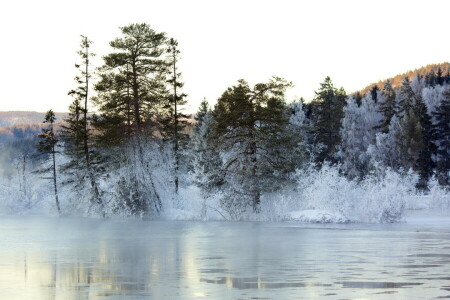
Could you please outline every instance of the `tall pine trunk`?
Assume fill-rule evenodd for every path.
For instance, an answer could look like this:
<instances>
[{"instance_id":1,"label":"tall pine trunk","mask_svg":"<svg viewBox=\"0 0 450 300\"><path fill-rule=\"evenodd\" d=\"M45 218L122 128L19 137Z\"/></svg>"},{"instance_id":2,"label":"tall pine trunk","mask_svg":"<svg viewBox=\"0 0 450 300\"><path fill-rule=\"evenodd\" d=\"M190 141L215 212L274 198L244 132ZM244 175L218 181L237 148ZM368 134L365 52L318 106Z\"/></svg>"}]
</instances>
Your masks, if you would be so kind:
<instances>
[{"instance_id":1,"label":"tall pine trunk","mask_svg":"<svg viewBox=\"0 0 450 300\"><path fill-rule=\"evenodd\" d=\"M173 82L174 88L174 141L174 145L175 167L175 193L178 194L179 184L178 172L179 168L179 157L178 152L179 148L178 133L178 123L177 102L177 84L176 75L177 77L176 70L176 53L174 50L173 55L173 76L174 84Z\"/></svg>"},{"instance_id":2,"label":"tall pine trunk","mask_svg":"<svg viewBox=\"0 0 450 300\"><path fill-rule=\"evenodd\" d=\"M93 196L94 202L102 206L103 204L95 177L92 168L89 148L88 135L88 122L87 115L88 107L89 77L89 46L87 38L85 38L86 43L85 52L85 86L84 109L83 113L84 121L84 132L83 137L84 151L86 163L87 172L90 180L90 184L93 191Z\"/></svg>"}]
</instances>

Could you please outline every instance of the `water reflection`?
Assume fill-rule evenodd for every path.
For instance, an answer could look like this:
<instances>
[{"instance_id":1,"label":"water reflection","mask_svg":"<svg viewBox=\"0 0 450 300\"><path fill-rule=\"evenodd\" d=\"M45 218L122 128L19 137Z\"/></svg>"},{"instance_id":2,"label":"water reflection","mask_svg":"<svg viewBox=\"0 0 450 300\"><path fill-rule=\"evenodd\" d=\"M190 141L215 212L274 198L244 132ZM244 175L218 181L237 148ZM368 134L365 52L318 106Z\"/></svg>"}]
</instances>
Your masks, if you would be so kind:
<instances>
[{"instance_id":1,"label":"water reflection","mask_svg":"<svg viewBox=\"0 0 450 300\"><path fill-rule=\"evenodd\" d=\"M320 230L320 226L287 226L283 224L235 223L155 222L33 218L29 219L11 217L0 220L0 299L199 299L289 299L293 298L320 299L366 298L371 299L394 299L429 298L442 299L450 295L450 265L446 251L450 245L450 234L443 232L430 235L403 227L376 228L372 226L353 228L349 224L344 231L341 227Z\"/></svg>"}]
</instances>

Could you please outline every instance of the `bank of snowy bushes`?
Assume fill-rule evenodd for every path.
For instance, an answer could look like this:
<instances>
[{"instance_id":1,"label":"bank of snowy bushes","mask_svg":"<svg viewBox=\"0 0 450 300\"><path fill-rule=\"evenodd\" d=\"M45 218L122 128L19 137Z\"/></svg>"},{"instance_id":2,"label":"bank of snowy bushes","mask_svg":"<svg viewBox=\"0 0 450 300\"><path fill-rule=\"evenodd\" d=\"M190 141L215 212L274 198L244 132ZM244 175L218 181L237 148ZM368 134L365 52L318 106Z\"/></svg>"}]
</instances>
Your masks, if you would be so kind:
<instances>
[{"instance_id":1,"label":"bank of snowy bushes","mask_svg":"<svg viewBox=\"0 0 450 300\"><path fill-rule=\"evenodd\" d=\"M324 165L320 170L313 166L297 171L294 176L295 182L294 186L262 196L261 213L257 214L251 213L242 215L240 220L257 221L287 221L325 223L346 223L350 222L383 223L402 222L406 209L450 209L450 195L447 190L439 186L433 178L430 183L430 190L426 192L419 192L415 187L418 180L417 174L410 172L399 173L391 170L372 174L361 180L351 180L340 174L338 166ZM198 189L191 187L182 192L186 205L182 210L167 210L167 218L182 220L213 220L232 219L225 210L220 208L220 195L216 195L206 199L202 198Z\"/></svg>"},{"instance_id":2,"label":"bank of snowy bushes","mask_svg":"<svg viewBox=\"0 0 450 300\"><path fill-rule=\"evenodd\" d=\"M282 196L283 209L279 209L279 218L291 220L314 222L394 222L401 221L409 199L416 195L415 185L418 179L417 175L411 172L400 174L389 170L381 174L372 174L360 181L348 179L340 174L337 166L324 165L321 169L317 170L312 166L303 170L297 171L295 175L297 185L294 192L289 195Z\"/></svg>"},{"instance_id":3,"label":"bank of snowy bushes","mask_svg":"<svg viewBox=\"0 0 450 300\"><path fill-rule=\"evenodd\" d=\"M433 178L429 184L429 192L418 192L415 187L419 176L411 172L398 173L390 170L369 175L362 180L351 180L340 174L338 166L325 165L318 169L312 165L301 170L297 170L293 176L293 184L275 192L264 194L261 200L261 212L257 214L249 212L242 214L238 220L251 221L283 221L333 223L362 222L369 223L386 223L402 221L406 209L450 209L450 196L447 189L441 188ZM163 175L169 171L155 165L153 170L159 170L160 175L155 177L155 182L163 199L163 209L157 218L169 220L237 220L221 207L220 200L223 195L218 194L205 198L197 187L191 185L181 188L178 197L163 183L170 181ZM0 188L0 209L2 213L33 213L56 214L53 196L48 182L33 174L27 182L23 182L23 177L15 177L3 182ZM89 201L83 198L82 191L78 192L60 187L60 200L64 214L99 216L90 206ZM120 211L117 201L118 197L114 196L115 201L108 201L105 208L108 217L130 217L126 210ZM111 183L122 180L127 172L119 169L102 183L102 187L107 189L109 194L113 194ZM165 161L162 157L158 160L163 166Z\"/></svg>"}]
</instances>

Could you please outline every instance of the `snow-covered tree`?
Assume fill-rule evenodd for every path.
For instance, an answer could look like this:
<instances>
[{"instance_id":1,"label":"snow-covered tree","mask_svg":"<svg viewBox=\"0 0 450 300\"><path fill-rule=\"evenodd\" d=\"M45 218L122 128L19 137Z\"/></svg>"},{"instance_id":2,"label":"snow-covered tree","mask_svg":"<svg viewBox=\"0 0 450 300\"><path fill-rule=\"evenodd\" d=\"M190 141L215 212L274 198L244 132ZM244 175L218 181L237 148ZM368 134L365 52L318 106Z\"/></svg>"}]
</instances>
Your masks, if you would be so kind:
<instances>
[{"instance_id":1,"label":"snow-covered tree","mask_svg":"<svg viewBox=\"0 0 450 300\"><path fill-rule=\"evenodd\" d=\"M388 132L392 117L397 113L396 94L389 80L388 79L385 83L381 93L382 98L379 102L379 112L383 114L383 118L380 123L377 127L381 130L382 133L386 133Z\"/></svg>"},{"instance_id":2,"label":"snow-covered tree","mask_svg":"<svg viewBox=\"0 0 450 300\"><path fill-rule=\"evenodd\" d=\"M378 111L376 103L374 102L371 94L367 93L365 97L361 99L361 104L359 107L354 98L348 98L347 103L344 109L344 118L342 119L341 132L340 130L341 141L337 155L344 173L351 178L362 178L369 170L369 164L370 158L367 154L367 150L370 145L375 143L376 126L380 121L382 117Z\"/></svg>"},{"instance_id":3,"label":"snow-covered tree","mask_svg":"<svg viewBox=\"0 0 450 300\"><path fill-rule=\"evenodd\" d=\"M206 112L206 114L202 116L201 122L194 132L191 141L191 153L193 169L193 178L194 184L200 188L204 197L207 198L213 194L218 188L222 182L221 159L212 136L212 131L215 124L211 112Z\"/></svg>"}]
</instances>

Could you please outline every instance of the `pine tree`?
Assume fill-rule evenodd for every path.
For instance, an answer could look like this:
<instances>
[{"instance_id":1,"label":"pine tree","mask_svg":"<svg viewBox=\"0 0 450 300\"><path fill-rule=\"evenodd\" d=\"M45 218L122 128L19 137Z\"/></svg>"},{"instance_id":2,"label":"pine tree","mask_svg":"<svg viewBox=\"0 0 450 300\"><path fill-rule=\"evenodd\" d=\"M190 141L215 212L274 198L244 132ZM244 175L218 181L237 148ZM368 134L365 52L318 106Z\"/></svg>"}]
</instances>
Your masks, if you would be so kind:
<instances>
[{"instance_id":1,"label":"pine tree","mask_svg":"<svg viewBox=\"0 0 450 300\"><path fill-rule=\"evenodd\" d=\"M444 83L444 78L443 73L441 68L439 67L436 74L436 84L441 85L445 84Z\"/></svg>"},{"instance_id":2,"label":"pine tree","mask_svg":"<svg viewBox=\"0 0 450 300\"><path fill-rule=\"evenodd\" d=\"M169 99L165 76L167 72L167 65L163 56L166 51L166 33L157 33L146 24L132 24L121 28L122 36L109 43L115 52L104 56L104 65L100 69L100 79L95 88L98 94L96 102L99 108L100 114L96 124L106 141L114 141L119 143L134 133L139 133L145 129L150 133L156 130L157 120L168 114L167 99Z\"/></svg>"},{"instance_id":3,"label":"pine tree","mask_svg":"<svg viewBox=\"0 0 450 300\"><path fill-rule=\"evenodd\" d=\"M392 87L391 83L388 79L384 85L381 95L383 96L384 100L379 103L379 112L383 114L383 118L380 124L376 128L381 130L382 133L388 133L389 129L389 125L393 116L397 114L396 99L396 95L394 90Z\"/></svg>"},{"instance_id":4,"label":"pine tree","mask_svg":"<svg viewBox=\"0 0 450 300\"><path fill-rule=\"evenodd\" d=\"M420 122L419 118L412 108L404 113L406 114L400 119L400 126L401 130L397 138L398 145L400 152L400 159L401 165L405 170L411 169L415 171L419 170L418 164L420 156L425 146L423 142L423 129Z\"/></svg>"},{"instance_id":5,"label":"pine tree","mask_svg":"<svg viewBox=\"0 0 450 300\"><path fill-rule=\"evenodd\" d=\"M418 116L422 130L422 138L423 148L419 155L419 158L417 162L417 170L420 176L420 180L418 184L418 188L425 188L427 183L433 172L435 165L431 157L436 154L435 135L434 130L431 118L426 105L421 95L417 94L415 97L415 101L413 109L415 114Z\"/></svg>"},{"instance_id":6,"label":"pine tree","mask_svg":"<svg viewBox=\"0 0 450 300\"><path fill-rule=\"evenodd\" d=\"M433 114L435 118L436 123L434 125L436 139L438 147L437 150L437 164L438 178L441 185L449 186L450 182L450 89L448 89L443 94L444 98L437 109Z\"/></svg>"},{"instance_id":7,"label":"pine tree","mask_svg":"<svg viewBox=\"0 0 450 300\"><path fill-rule=\"evenodd\" d=\"M278 147L283 144L281 131L286 127L287 121L285 113L284 92L291 84L282 79L276 77L267 83L260 83L251 88L245 80L240 80L237 85L230 88L219 98L213 113L215 124L213 131L213 137L217 139L223 162L222 167L227 189L222 203L224 207L235 219L250 206L254 212L260 212L260 200L263 192L273 189L277 178L276 174L281 173L284 166L284 158L276 155L280 153Z\"/></svg>"},{"instance_id":8,"label":"pine tree","mask_svg":"<svg viewBox=\"0 0 450 300\"><path fill-rule=\"evenodd\" d=\"M314 99L316 109L313 113L313 125L316 142L323 146L322 150L318 153L317 158L320 163L326 161L335 162L335 156L336 148L340 141L339 133L341 121L343 114L343 108L345 104L346 94L342 87L340 90L335 88L330 78L331 77L326 77L319 90L315 92L316 95Z\"/></svg>"},{"instance_id":9,"label":"pine tree","mask_svg":"<svg viewBox=\"0 0 450 300\"><path fill-rule=\"evenodd\" d=\"M213 117L211 111L207 111L202 118L202 122L197 124L191 140L191 153L193 169L194 184L200 188L204 197L207 198L212 195L218 190L219 186L223 184L223 175L221 171L221 161L220 154L216 146L216 143L212 135L214 126L216 125ZM199 110L201 112L205 108L201 106Z\"/></svg>"},{"instance_id":10,"label":"pine tree","mask_svg":"<svg viewBox=\"0 0 450 300\"><path fill-rule=\"evenodd\" d=\"M402 84L398 97L398 109L397 113L402 117L405 113L413 108L415 101L415 94L411 87L408 77L405 77L402 82Z\"/></svg>"},{"instance_id":11,"label":"pine tree","mask_svg":"<svg viewBox=\"0 0 450 300\"><path fill-rule=\"evenodd\" d=\"M362 97L363 99L362 95L358 92L354 94L353 97L355 100L357 105L360 106L362 101Z\"/></svg>"},{"instance_id":12,"label":"pine tree","mask_svg":"<svg viewBox=\"0 0 450 300\"><path fill-rule=\"evenodd\" d=\"M92 150L92 137L91 133L88 106L90 98L90 81L92 77L90 69L90 60L94 55L90 50L92 42L86 36L81 36L80 50L78 52L81 63L74 66L79 70L79 74L74 78L77 85L75 89L71 90L68 94L74 97L74 102L70 108L71 112L68 119L66 121L69 127L64 127L64 137L69 140L68 147L68 154L75 154L72 158L76 160L76 164L66 165L65 168L74 167L78 168L76 176L86 177L91 190L91 203L103 206L103 203L97 180L98 172L94 158L99 155ZM83 154L81 159L78 152L80 149L80 140L82 146ZM78 178L82 183L85 178ZM80 173L86 174L84 176Z\"/></svg>"},{"instance_id":13,"label":"pine tree","mask_svg":"<svg viewBox=\"0 0 450 300\"><path fill-rule=\"evenodd\" d=\"M167 51L169 55L168 62L169 72L171 77L167 80L172 90L172 94L170 97L170 116L165 123L165 131L164 133L165 137L173 143L174 163L175 161L174 172L175 193L178 194L179 184L179 169L181 154L186 146L188 135L182 132L186 126L184 122L179 119L183 118L187 119L187 116L181 112L180 106L186 105L187 101L185 100L186 94L179 92L183 85L184 84L180 81L181 75L178 71L179 50L177 41L172 38L168 42L168 47Z\"/></svg>"},{"instance_id":14,"label":"pine tree","mask_svg":"<svg viewBox=\"0 0 450 300\"><path fill-rule=\"evenodd\" d=\"M291 169L292 172L294 169L303 167L304 163L310 159L309 143L311 127L306 117L306 113L304 109L305 105L302 97L299 101L294 101L287 107L287 111L289 122L285 131L285 143L284 148L291 153L288 155L289 159L286 167Z\"/></svg>"},{"instance_id":15,"label":"pine tree","mask_svg":"<svg viewBox=\"0 0 450 300\"><path fill-rule=\"evenodd\" d=\"M372 100L376 103L378 102L378 93L379 89L377 85L373 85L370 91L370 92Z\"/></svg>"},{"instance_id":16,"label":"pine tree","mask_svg":"<svg viewBox=\"0 0 450 300\"><path fill-rule=\"evenodd\" d=\"M198 124L194 127L194 131L199 129L203 122L206 115L210 110L208 101L205 99L203 99L197 112L194 117L194 118L197 123Z\"/></svg>"},{"instance_id":17,"label":"pine tree","mask_svg":"<svg viewBox=\"0 0 450 300\"><path fill-rule=\"evenodd\" d=\"M167 64L166 60L167 46L166 34L156 32L147 24L132 24L120 28L123 35L109 43L114 52L104 56L104 64L100 69L100 79L95 87L98 95L95 102L98 106L100 114L96 119L95 125L99 133L100 146L105 146L116 158L114 162L123 161L129 161L136 165L126 176L122 182L131 186L122 187L124 191L133 190L137 195L133 196L132 210L134 214L143 214L160 213L162 209L162 200L158 192L151 162L144 159L147 150L143 147L150 147L162 134L160 121L170 114L169 95L167 88ZM121 166L117 164L108 166L112 168Z\"/></svg>"},{"instance_id":18,"label":"pine tree","mask_svg":"<svg viewBox=\"0 0 450 300\"><path fill-rule=\"evenodd\" d=\"M56 116L52 110L49 110L45 116L44 122L49 124L47 128L42 128L42 133L38 135L39 140L38 147L38 151L49 156L51 161L51 167L45 171L52 173L50 178L53 182L55 201L57 209L59 214L61 214L60 203L59 203L57 183L56 160L56 152L55 148L58 142L58 140L54 131L54 124L56 120Z\"/></svg>"}]
</instances>

